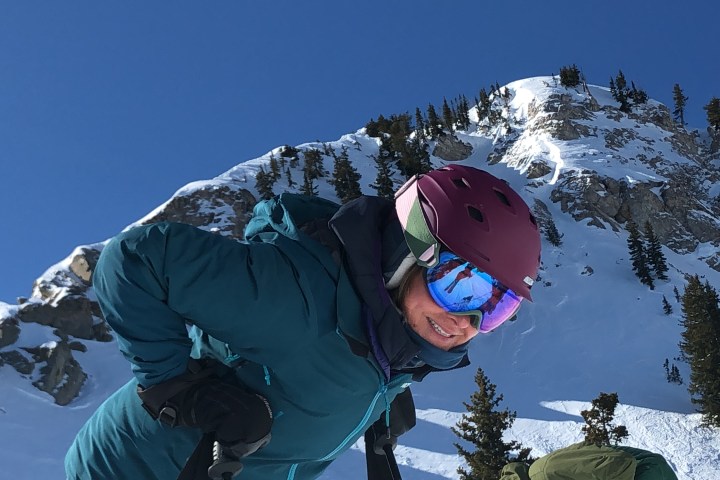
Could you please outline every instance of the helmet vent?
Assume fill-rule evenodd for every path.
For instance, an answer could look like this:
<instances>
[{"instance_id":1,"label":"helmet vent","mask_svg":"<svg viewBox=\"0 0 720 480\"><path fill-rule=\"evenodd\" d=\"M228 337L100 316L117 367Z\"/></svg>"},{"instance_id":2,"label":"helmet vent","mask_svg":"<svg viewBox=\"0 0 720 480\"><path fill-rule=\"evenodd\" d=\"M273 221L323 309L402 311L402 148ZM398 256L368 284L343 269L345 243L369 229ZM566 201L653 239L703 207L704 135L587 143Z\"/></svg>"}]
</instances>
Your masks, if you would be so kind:
<instances>
[{"instance_id":1,"label":"helmet vent","mask_svg":"<svg viewBox=\"0 0 720 480\"><path fill-rule=\"evenodd\" d=\"M484 222L484 217L481 211L478 209L472 206L468 206L467 208L469 216L475 220L479 222Z\"/></svg>"},{"instance_id":2,"label":"helmet vent","mask_svg":"<svg viewBox=\"0 0 720 480\"><path fill-rule=\"evenodd\" d=\"M463 178L455 178L451 180L456 187L465 189L470 188L470 187L467 181Z\"/></svg>"},{"instance_id":3,"label":"helmet vent","mask_svg":"<svg viewBox=\"0 0 720 480\"><path fill-rule=\"evenodd\" d=\"M511 206L511 205L508 199L504 193L500 191L496 190L494 190L495 193L499 200L505 205L509 207Z\"/></svg>"}]
</instances>

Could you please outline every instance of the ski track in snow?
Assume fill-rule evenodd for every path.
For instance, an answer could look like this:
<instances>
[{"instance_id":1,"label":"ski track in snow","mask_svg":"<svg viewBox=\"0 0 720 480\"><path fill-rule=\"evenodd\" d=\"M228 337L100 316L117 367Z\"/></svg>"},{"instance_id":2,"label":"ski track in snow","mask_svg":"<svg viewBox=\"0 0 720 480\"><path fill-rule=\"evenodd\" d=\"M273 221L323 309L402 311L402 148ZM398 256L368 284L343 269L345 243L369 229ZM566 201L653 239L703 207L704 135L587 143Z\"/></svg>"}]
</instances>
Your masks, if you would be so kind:
<instances>
[{"instance_id":1,"label":"ski track in snow","mask_svg":"<svg viewBox=\"0 0 720 480\"><path fill-rule=\"evenodd\" d=\"M541 136L541 140L547 148L548 154L548 159L555 164L553 175L551 179L548 183L551 185L555 185L563 168L564 168L565 164L561 156L560 149L549 139L547 135Z\"/></svg>"}]
</instances>

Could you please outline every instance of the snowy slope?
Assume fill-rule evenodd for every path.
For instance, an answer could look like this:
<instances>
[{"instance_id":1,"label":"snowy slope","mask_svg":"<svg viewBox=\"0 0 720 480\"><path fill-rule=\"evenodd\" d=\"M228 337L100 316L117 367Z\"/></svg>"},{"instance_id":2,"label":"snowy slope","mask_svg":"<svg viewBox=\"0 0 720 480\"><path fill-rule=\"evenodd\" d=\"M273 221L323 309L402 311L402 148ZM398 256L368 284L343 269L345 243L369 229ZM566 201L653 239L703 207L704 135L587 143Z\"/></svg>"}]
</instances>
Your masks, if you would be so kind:
<instances>
[{"instance_id":1,"label":"snowy slope","mask_svg":"<svg viewBox=\"0 0 720 480\"><path fill-rule=\"evenodd\" d=\"M517 421L507 437L521 441L536 457L582 439L580 414L600 392L617 392L621 402L615 419L631 433L625 444L662 453L683 480L714 479L720 470L720 432L699 428L700 422L684 385L668 384L662 364L666 358L677 365L687 383L688 367L679 361L680 309L672 289L684 290L684 274L695 273L720 286L720 274L698 259L698 251L683 256L664 249L670 269L668 282L658 282L653 292L640 284L631 270L626 244L627 232L591 227L564 214L548 197L559 174L588 169L610 177L632 181L662 178L662 170L633 159L646 146L630 140L622 149L610 150L598 136L563 142L532 128L530 110L556 91L549 78L534 78L508 84L513 94L508 110L519 137L499 164L487 165L486 158L504 132L485 128L458 133L458 138L472 145L475 153L463 163L483 168L508 181L532 205L535 198L546 203L560 232L564 235L561 248L543 243L541 279L533 290L534 303L525 305L516 321L473 341L470 351L471 367L430 377L413 387L418 413L418 427L403 437L396 453L404 478L423 480L455 479L461 462L452 443L457 440L449 429L459 418L474 387L475 366L481 366L505 399L502 406L517 411ZM10 368L0 368L0 465L4 465L0 478L62 478L62 455L79 427L109 393L130 378L129 368L113 344L87 342L88 352L74 354L90 377L81 395L69 407L59 407ZM352 161L361 174L363 190L371 195L376 173L371 155L377 153L377 139L366 136L363 129L328 144L337 150L346 145ZM662 151L668 165L691 161L676 153L666 141L667 132L651 124L635 125L631 119L612 120L600 114L583 122L595 129L633 128L653 140L655 149ZM183 195L209 184L240 184L253 191L255 173L269 161L271 153L278 157L280 148L261 157L241 164L208 182L196 182L180 189L176 195ZM357 444L322 477L326 480L363 478L364 470L362 446ZM19 345L35 345L55 338L46 327L24 324ZM524 174L532 161L545 161L552 169L543 182L529 181ZM590 86L590 92L599 105L615 105L607 89ZM318 194L334 199L334 189L321 181ZM666 316L661 308L663 295L671 302L674 312ZM297 149L323 148L323 144L307 143ZM325 157L326 170L332 171L332 157ZM12 307L0 303L0 317ZM435 167L446 163L438 158L432 158ZM716 248L701 244L697 251ZM293 173L296 181L302 177L299 171Z\"/></svg>"}]
</instances>

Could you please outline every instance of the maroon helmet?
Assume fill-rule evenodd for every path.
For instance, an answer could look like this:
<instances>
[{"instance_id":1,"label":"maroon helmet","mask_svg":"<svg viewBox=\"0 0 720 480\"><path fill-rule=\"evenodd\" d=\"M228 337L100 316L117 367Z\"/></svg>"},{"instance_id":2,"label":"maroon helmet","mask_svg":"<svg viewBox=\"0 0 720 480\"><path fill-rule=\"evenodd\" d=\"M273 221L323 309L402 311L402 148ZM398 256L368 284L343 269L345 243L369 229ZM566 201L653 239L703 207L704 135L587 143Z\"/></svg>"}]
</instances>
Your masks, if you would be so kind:
<instances>
[{"instance_id":1,"label":"maroon helmet","mask_svg":"<svg viewBox=\"0 0 720 480\"><path fill-rule=\"evenodd\" d=\"M536 277L539 266L541 245L539 228L527 204L507 183L485 171L471 167L458 165L449 165L411 179L396 193L396 208L409 247L419 264L432 267L438 260L441 247L445 247L496 279L519 295L531 301L530 289Z\"/></svg>"}]
</instances>

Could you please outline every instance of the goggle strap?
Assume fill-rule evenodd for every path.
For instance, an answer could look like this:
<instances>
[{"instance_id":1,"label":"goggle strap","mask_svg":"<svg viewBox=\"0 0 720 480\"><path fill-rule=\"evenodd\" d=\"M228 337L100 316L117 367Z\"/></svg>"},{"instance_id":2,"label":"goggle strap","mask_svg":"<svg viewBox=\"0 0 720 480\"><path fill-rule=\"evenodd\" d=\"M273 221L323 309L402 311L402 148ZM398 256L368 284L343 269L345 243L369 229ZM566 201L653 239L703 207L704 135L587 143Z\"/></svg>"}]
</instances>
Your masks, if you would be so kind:
<instances>
[{"instance_id":1,"label":"goggle strap","mask_svg":"<svg viewBox=\"0 0 720 480\"><path fill-rule=\"evenodd\" d=\"M396 208L406 242L411 252L416 259L418 264L425 267L430 267L436 264L439 258L439 244L430 231L424 216L419 199L417 187L417 176L409 180L396 194Z\"/></svg>"}]
</instances>

